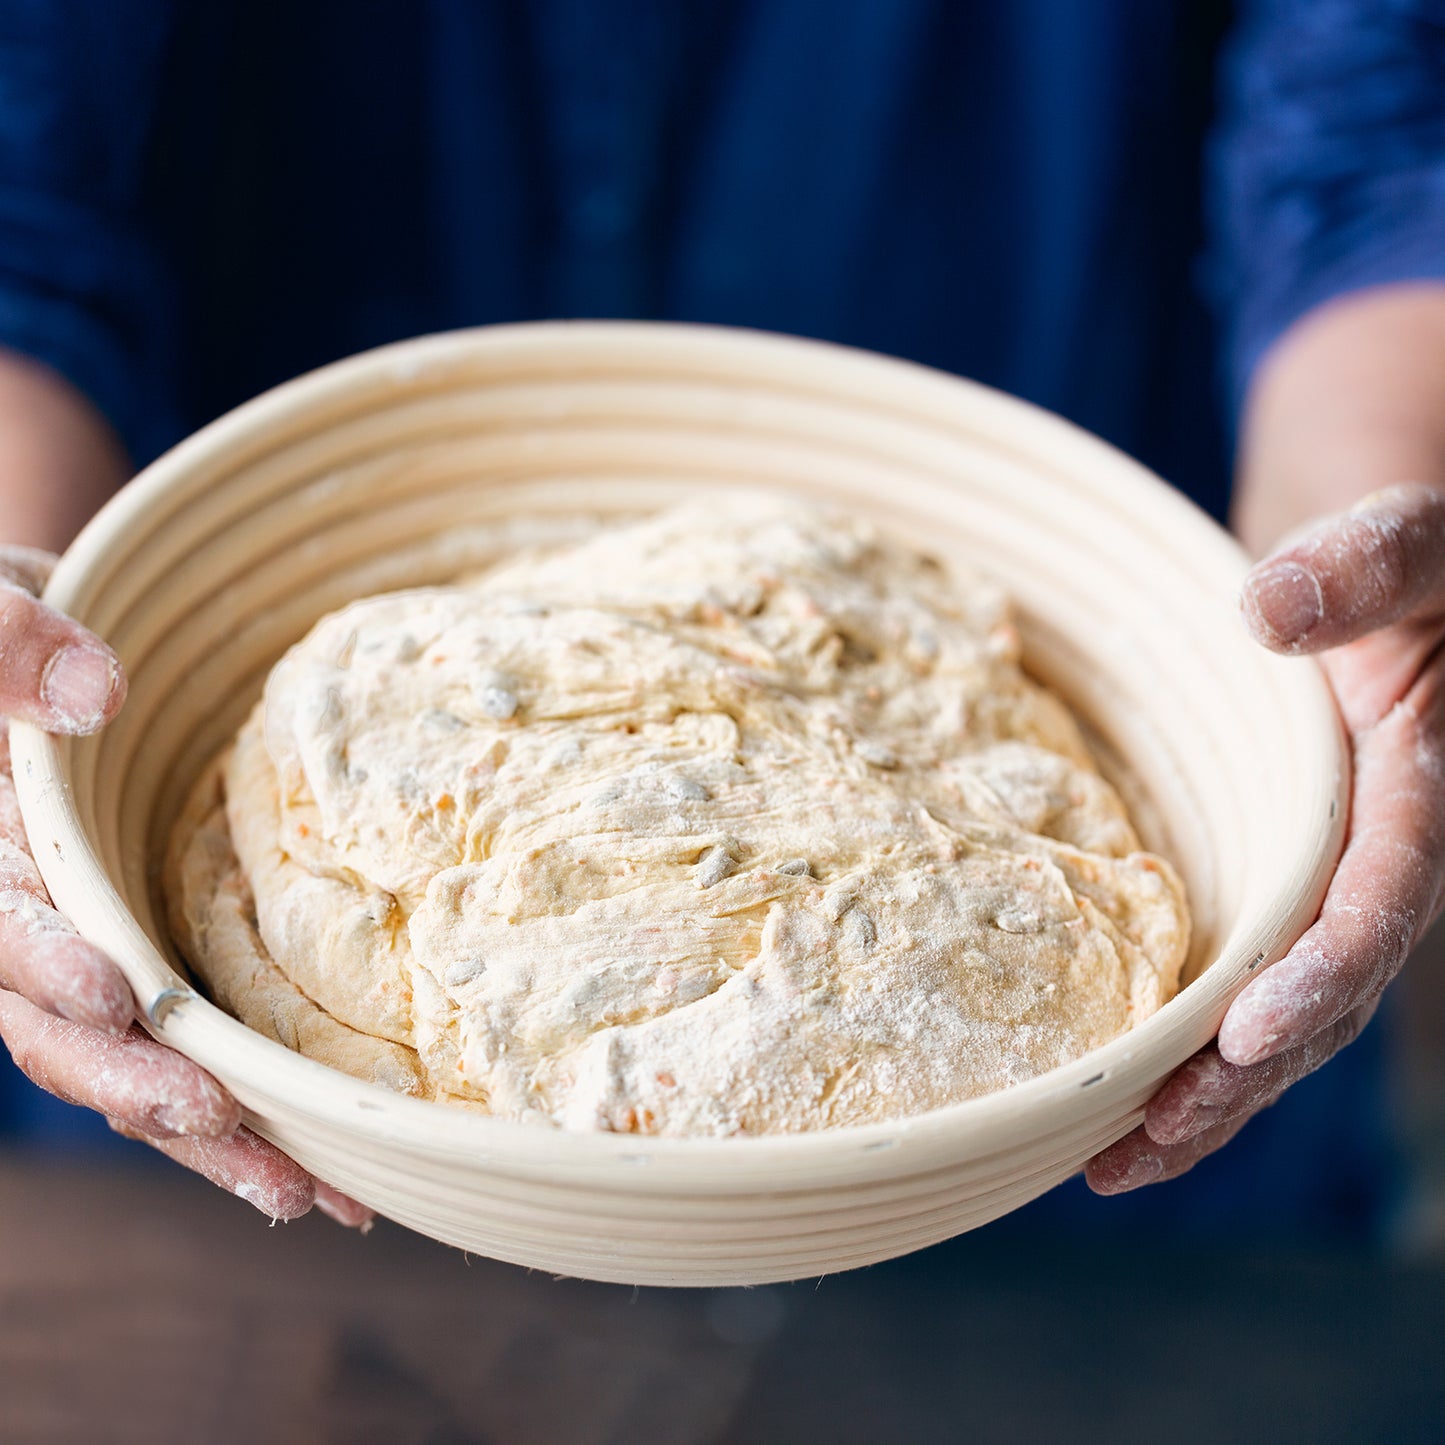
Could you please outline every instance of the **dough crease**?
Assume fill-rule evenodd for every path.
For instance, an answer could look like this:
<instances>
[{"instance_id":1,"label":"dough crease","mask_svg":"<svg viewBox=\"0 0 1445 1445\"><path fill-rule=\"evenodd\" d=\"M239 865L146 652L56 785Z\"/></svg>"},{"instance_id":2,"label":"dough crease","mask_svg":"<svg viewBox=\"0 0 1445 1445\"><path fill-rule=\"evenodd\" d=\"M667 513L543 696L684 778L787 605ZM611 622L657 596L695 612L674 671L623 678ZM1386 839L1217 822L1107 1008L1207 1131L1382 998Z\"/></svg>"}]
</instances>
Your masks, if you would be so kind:
<instances>
[{"instance_id":1,"label":"dough crease","mask_svg":"<svg viewBox=\"0 0 1445 1445\"><path fill-rule=\"evenodd\" d=\"M173 935L220 1005L287 1047L391 1088L538 1124L668 1135L732 1135L805 1130L897 1118L1011 1085L1081 1056L1156 1011L1176 990L1190 930L1182 885L1167 862L1142 850L1117 794L1099 774L1068 709L1024 673L1006 599L994 584L943 566L834 513L753 498L690 504L550 551L527 552L466 583L368 597L324 618L277 665L235 743L201 779L171 838L164 880Z\"/></svg>"}]
</instances>

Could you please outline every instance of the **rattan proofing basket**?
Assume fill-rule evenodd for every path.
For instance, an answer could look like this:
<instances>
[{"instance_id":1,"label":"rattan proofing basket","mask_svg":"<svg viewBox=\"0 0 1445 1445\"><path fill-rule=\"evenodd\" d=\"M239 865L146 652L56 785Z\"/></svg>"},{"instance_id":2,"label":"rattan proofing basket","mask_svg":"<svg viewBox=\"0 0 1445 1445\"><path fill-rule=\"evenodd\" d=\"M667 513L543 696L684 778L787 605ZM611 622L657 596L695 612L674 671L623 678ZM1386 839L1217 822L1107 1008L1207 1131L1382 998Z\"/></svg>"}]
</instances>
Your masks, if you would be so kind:
<instances>
[{"instance_id":1,"label":"rattan proofing basket","mask_svg":"<svg viewBox=\"0 0 1445 1445\"><path fill-rule=\"evenodd\" d=\"M74 742L15 728L16 781L40 866L59 906L124 968L157 1036L208 1068L242 1100L251 1126L323 1178L405 1225L472 1251L568 1275L665 1285L739 1284L821 1275L903 1253L986 1222L1044 1192L1134 1126L1161 1080L1213 1035L1229 1001L1253 971L1280 956L1315 914L1342 839L1348 767L1333 703L1314 664L1270 657L1245 636L1235 607L1243 555L1218 527L1138 465L1065 422L980 386L866 353L759 334L673 325L553 323L451 333L386 347L302 377L226 415L153 464L100 513L59 564L46 597L110 639L130 671L129 703L103 736ZM1028 664L1086 717L1146 836L1186 877L1196 924L1188 987L1155 1018L1075 1063L1006 1091L898 1123L766 1139L670 1140L523 1126L392 1095L292 1053L221 1013L179 974L155 895L155 864L184 791L254 700L268 666L323 612L358 594L447 577L527 535L528 522L635 512L738 484L784 489L844 506L933 551L986 569L1018 599Z\"/></svg>"}]
</instances>

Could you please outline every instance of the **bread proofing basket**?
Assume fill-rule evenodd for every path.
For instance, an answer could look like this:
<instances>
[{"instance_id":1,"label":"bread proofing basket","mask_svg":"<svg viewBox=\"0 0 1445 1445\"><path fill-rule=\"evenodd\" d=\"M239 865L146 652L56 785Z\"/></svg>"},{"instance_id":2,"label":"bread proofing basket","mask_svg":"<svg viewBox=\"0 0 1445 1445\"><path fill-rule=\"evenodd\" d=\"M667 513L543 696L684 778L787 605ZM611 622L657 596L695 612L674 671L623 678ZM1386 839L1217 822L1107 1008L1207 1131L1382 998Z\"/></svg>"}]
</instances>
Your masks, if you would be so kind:
<instances>
[{"instance_id":1,"label":"bread proofing basket","mask_svg":"<svg viewBox=\"0 0 1445 1445\"><path fill-rule=\"evenodd\" d=\"M1146 1099L1217 1027L1230 1000L1252 973L1280 956L1315 915L1342 841L1347 759L1330 693L1314 663L1271 656L1246 637L1235 604L1245 558L1218 526L1138 465L1062 420L978 385L871 354L761 334L680 325L549 323L468 330L391 345L303 376L222 417L150 466L99 514L61 561L45 597L111 641L131 676L128 704L103 735L76 741L14 728L16 782L41 869L59 907L124 969L156 1036L207 1068L241 1099L249 1125L321 1177L402 1224L468 1250L561 1274L660 1285L734 1285L820 1275L898 1255L984 1223L1045 1192L1139 1122ZM633 514L736 485L783 490L870 517L903 539L991 574L1017 599L1027 667L1082 715L1148 846L1175 862L1186 882L1196 925L1185 990L1140 1027L1073 1063L998 1093L901 1121L789 1136L677 1140L527 1126L392 1094L302 1057L242 1026L193 990L170 944L156 893L157 862L185 791L256 699L269 665L323 613L360 594L445 579L571 518Z\"/></svg>"}]
</instances>

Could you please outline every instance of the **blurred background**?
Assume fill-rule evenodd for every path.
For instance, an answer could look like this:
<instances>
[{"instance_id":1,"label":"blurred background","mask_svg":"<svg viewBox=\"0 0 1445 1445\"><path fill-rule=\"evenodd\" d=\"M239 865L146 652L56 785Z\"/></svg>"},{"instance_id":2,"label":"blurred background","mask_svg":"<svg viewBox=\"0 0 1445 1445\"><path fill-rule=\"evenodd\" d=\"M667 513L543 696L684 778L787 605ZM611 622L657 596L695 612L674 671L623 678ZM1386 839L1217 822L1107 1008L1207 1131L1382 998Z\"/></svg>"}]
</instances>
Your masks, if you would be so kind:
<instances>
[{"instance_id":1,"label":"blurred background","mask_svg":"<svg viewBox=\"0 0 1445 1445\"><path fill-rule=\"evenodd\" d=\"M364 1239L315 1216L272 1228L247 1205L136 1151L83 1161L54 1150L0 1153L0 1435L7 1440L405 1442L427 1445L498 1442L1114 1441L1437 1441L1445 1413L1437 1344L1445 1325L1445 1262L1438 1121L1445 1101L1436 1082L1401 1115L1421 1128L1394 1227L1379 1237L1276 1229L1267 1217L1226 1231L1128 1226L1104 1213L1062 1225L1048 1201L950 1243L863 1272L748 1290L662 1291L563 1281L463 1255L382 1222ZM1185 1212L1198 1180L1158 1187L1158 1196Z\"/></svg>"},{"instance_id":2,"label":"blurred background","mask_svg":"<svg viewBox=\"0 0 1445 1445\"><path fill-rule=\"evenodd\" d=\"M1267 1178L1244 1215L1232 1208L1228 1153L1134 1197L1093 1198L1076 1179L1014 1215L930 1250L849 1274L745 1290L667 1291L562 1280L458 1253L382 1221L364 1238L315 1215L280 1226L136 1146L65 1145L57 1129L0 1159L0 1439L19 1441L413 1442L417 1445L580 1442L1168 1441L1438 1441L1445 1418L1438 1343L1445 1328L1445 1083L1434 1044L1445 1024L1445 937L1439 929L1413 965L1432 986L1387 1022L1397 1037L1386 1072L1393 1134L1376 1158L1333 1156L1334 1208L1303 1223L1297 1210L1270 1204ZM1303 1083L1271 1112L1278 1124L1330 1087L1328 1070Z\"/></svg>"}]
</instances>

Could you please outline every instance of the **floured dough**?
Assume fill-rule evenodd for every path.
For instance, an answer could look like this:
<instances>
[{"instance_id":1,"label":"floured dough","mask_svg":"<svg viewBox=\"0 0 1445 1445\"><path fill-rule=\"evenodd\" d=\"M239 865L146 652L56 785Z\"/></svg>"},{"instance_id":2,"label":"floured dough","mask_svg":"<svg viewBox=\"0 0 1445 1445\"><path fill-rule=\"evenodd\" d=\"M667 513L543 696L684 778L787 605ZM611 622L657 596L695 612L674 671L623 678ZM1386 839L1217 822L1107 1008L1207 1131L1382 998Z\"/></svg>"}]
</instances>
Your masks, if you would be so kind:
<instances>
[{"instance_id":1,"label":"floured dough","mask_svg":"<svg viewBox=\"0 0 1445 1445\"><path fill-rule=\"evenodd\" d=\"M325 618L273 669L262 700L225 758L200 783L174 835L166 876L173 930L217 1000L262 1033L365 1079L517 1119L670 1136L798 1131L903 1116L1007 1086L1079 1056L1154 1012L1175 990L1189 932L1182 887L1168 865L1140 849L1118 797L1096 772L1067 709L1023 674L1005 600L992 584L954 574L850 521L790 504L745 500L685 507L548 553L523 556L468 584L373 596Z\"/></svg>"}]
</instances>

